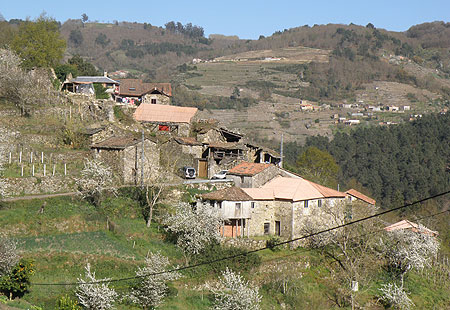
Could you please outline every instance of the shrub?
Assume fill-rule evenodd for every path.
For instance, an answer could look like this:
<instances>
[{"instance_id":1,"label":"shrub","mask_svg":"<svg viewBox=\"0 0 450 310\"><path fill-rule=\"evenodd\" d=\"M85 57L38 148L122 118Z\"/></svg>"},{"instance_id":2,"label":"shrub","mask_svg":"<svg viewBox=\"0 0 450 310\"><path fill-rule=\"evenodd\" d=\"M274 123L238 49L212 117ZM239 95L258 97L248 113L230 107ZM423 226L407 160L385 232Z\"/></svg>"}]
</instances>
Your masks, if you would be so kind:
<instances>
[{"instance_id":1,"label":"shrub","mask_svg":"<svg viewBox=\"0 0 450 310\"><path fill-rule=\"evenodd\" d=\"M14 267L10 273L0 278L0 292L8 296L12 299L16 297L22 297L28 290L30 283L30 279L34 271L33 261L31 260L21 259L18 264Z\"/></svg>"}]
</instances>

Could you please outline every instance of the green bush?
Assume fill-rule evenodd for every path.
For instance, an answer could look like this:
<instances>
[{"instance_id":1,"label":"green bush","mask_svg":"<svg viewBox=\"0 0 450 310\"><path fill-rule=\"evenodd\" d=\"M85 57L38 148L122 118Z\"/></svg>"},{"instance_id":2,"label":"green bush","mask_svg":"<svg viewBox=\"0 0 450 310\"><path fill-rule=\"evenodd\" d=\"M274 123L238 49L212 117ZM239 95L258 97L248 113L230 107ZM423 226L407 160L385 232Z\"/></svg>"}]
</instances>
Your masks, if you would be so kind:
<instances>
[{"instance_id":1,"label":"green bush","mask_svg":"<svg viewBox=\"0 0 450 310\"><path fill-rule=\"evenodd\" d=\"M77 301L72 299L67 295L64 295L59 299L57 304L55 308L55 310L79 310L83 309L79 306Z\"/></svg>"},{"instance_id":2,"label":"green bush","mask_svg":"<svg viewBox=\"0 0 450 310\"><path fill-rule=\"evenodd\" d=\"M0 292L7 296L11 299L17 297L22 297L28 290L30 283L30 279L34 271L34 262L31 260L21 259L17 265L13 269L9 274L4 276L0 278Z\"/></svg>"}]
</instances>

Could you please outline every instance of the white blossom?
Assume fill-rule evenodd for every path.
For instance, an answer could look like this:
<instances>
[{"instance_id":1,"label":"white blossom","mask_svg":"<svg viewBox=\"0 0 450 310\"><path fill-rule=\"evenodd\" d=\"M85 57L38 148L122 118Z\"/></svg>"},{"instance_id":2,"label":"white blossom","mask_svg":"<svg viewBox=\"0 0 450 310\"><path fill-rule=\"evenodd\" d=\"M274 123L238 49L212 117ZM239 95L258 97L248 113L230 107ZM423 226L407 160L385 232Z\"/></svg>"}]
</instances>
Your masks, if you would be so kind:
<instances>
[{"instance_id":1,"label":"white blossom","mask_svg":"<svg viewBox=\"0 0 450 310\"><path fill-rule=\"evenodd\" d=\"M18 263L20 258L18 254L17 247L17 242L11 239L1 236L0 237L0 277L4 275L9 274L14 266Z\"/></svg>"},{"instance_id":2,"label":"white blossom","mask_svg":"<svg viewBox=\"0 0 450 310\"><path fill-rule=\"evenodd\" d=\"M215 310L237 310L241 309L252 310L259 310L260 308L261 297L257 287L252 287L248 281L245 281L239 273L235 273L227 268L222 274L222 275L217 286L211 289L214 295L215 300L212 309Z\"/></svg>"},{"instance_id":3,"label":"white blossom","mask_svg":"<svg viewBox=\"0 0 450 310\"><path fill-rule=\"evenodd\" d=\"M169 265L170 264L168 258L158 253L151 253L150 257L146 258L146 266L137 270L135 275L139 277L138 282L132 289L129 297L131 301L145 308L156 308L163 302L163 298L166 296L168 288L166 282L178 279L182 275L177 272L168 272L164 273ZM154 273L160 273L156 275L149 275Z\"/></svg>"},{"instance_id":4,"label":"white blossom","mask_svg":"<svg viewBox=\"0 0 450 310\"><path fill-rule=\"evenodd\" d=\"M181 203L176 208L175 213L166 217L163 224L167 225L167 230L177 235L177 244L186 254L198 254L209 244L215 241L220 243L221 239L219 228L222 223L223 219L218 210L210 207L204 204L199 204L195 207L191 207L189 204Z\"/></svg>"},{"instance_id":5,"label":"white blossom","mask_svg":"<svg viewBox=\"0 0 450 310\"><path fill-rule=\"evenodd\" d=\"M93 197L94 199L100 197L102 192L107 189L115 192L115 190L112 186L114 181L112 169L104 164L100 161L96 159L92 160L86 159L84 164L84 168L81 172L81 178L77 179L76 182L79 192L84 198Z\"/></svg>"},{"instance_id":6,"label":"white blossom","mask_svg":"<svg viewBox=\"0 0 450 310\"><path fill-rule=\"evenodd\" d=\"M8 185L5 179L1 177L0 178L0 199L8 196L8 191L7 189ZM0 165L0 174L2 169L2 168Z\"/></svg>"},{"instance_id":7,"label":"white blossom","mask_svg":"<svg viewBox=\"0 0 450 310\"><path fill-rule=\"evenodd\" d=\"M422 269L425 267L429 267L432 259L437 255L440 246L438 240L433 236L429 234L421 227L419 227L419 232L405 229L388 232L388 238L382 241L386 258L387 258L390 265L404 272L414 268L417 269Z\"/></svg>"},{"instance_id":8,"label":"white blossom","mask_svg":"<svg viewBox=\"0 0 450 310\"><path fill-rule=\"evenodd\" d=\"M408 310L415 306L414 304L408 296L408 294L404 291L403 287L399 287L394 283L385 284L379 289L381 292L380 300L387 304L392 306L397 309L402 310Z\"/></svg>"},{"instance_id":9,"label":"white blossom","mask_svg":"<svg viewBox=\"0 0 450 310\"><path fill-rule=\"evenodd\" d=\"M96 280L95 276L95 272L91 272L90 268L90 264L88 263L85 268L87 273L85 274L86 280L79 278L78 281L78 285L76 295L81 305L87 309L98 310L102 310L113 309L114 303L118 295L113 288L109 288L109 278L101 279ZM89 283L101 281L103 283L91 284Z\"/></svg>"}]
</instances>

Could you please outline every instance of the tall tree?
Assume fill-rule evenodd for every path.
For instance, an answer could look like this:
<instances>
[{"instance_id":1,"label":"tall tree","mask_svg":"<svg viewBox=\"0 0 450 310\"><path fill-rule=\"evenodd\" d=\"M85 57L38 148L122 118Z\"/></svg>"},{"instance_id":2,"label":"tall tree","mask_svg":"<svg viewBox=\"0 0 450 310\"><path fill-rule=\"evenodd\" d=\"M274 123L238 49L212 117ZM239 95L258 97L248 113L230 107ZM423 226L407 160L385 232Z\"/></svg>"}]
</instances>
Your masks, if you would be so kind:
<instances>
[{"instance_id":1,"label":"tall tree","mask_svg":"<svg viewBox=\"0 0 450 310\"><path fill-rule=\"evenodd\" d=\"M324 185L335 186L339 167L333 157L328 152L320 150L313 146L306 149L298 158L296 163L298 171L302 174L307 178Z\"/></svg>"},{"instance_id":2,"label":"tall tree","mask_svg":"<svg viewBox=\"0 0 450 310\"><path fill-rule=\"evenodd\" d=\"M58 23L54 20L42 14L41 16L34 21L26 21L19 26L18 34L15 37L12 42L12 47L23 60L22 65L24 68L29 69L36 67L55 67L62 59L66 46L65 40L61 38L58 27Z\"/></svg>"}]
</instances>

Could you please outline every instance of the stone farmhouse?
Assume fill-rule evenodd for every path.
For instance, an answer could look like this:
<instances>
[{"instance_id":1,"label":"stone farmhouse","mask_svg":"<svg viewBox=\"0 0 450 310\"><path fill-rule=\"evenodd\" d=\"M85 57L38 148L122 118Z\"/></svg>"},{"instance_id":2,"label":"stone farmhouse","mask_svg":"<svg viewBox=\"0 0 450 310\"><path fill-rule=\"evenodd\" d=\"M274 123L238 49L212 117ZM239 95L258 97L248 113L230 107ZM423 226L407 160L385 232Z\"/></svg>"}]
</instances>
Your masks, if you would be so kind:
<instances>
[{"instance_id":1,"label":"stone farmhouse","mask_svg":"<svg viewBox=\"0 0 450 310\"><path fill-rule=\"evenodd\" d=\"M121 84L116 86L113 96L113 99L117 102L135 107L142 103L155 104L170 105L172 94L172 88L170 83L145 83L138 79L121 79L117 81Z\"/></svg>"},{"instance_id":2,"label":"stone farmhouse","mask_svg":"<svg viewBox=\"0 0 450 310\"><path fill-rule=\"evenodd\" d=\"M114 90L119 84L119 82L107 77L106 72L104 76L80 76L76 78L68 77L63 84L61 89L69 92L70 93L84 94L86 95L93 96L95 93L94 84L99 84L106 88L106 93L113 94Z\"/></svg>"},{"instance_id":3,"label":"stone farmhouse","mask_svg":"<svg viewBox=\"0 0 450 310\"><path fill-rule=\"evenodd\" d=\"M271 164L262 163L242 162L228 171L227 178L234 181L235 186L243 188L251 188L260 187L277 176L286 176L295 177L293 174L289 173L275 165Z\"/></svg>"},{"instance_id":4,"label":"stone farmhouse","mask_svg":"<svg viewBox=\"0 0 450 310\"><path fill-rule=\"evenodd\" d=\"M256 188L243 188L233 187L201 195L202 203L208 203L211 207L220 209L225 219L221 232L224 237L249 237L267 235L276 235L285 238L294 238L300 235L309 220L326 226L331 215L328 210L333 210L343 218L345 211L343 205L346 201L346 194L320 185L302 178L295 178L278 176L260 187Z\"/></svg>"},{"instance_id":5,"label":"stone farmhouse","mask_svg":"<svg viewBox=\"0 0 450 310\"><path fill-rule=\"evenodd\" d=\"M119 181L124 184L139 184L141 180L142 144L142 140L131 136L114 136L92 145L91 148L94 153L94 158L98 158L110 167L113 167L115 174L119 177ZM155 140L144 139L144 158L143 163L144 181L150 180L158 175L159 171L159 164L160 156L158 146Z\"/></svg>"},{"instance_id":6,"label":"stone farmhouse","mask_svg":"<svg viewBox=\"0 0 450 310\"><path fill-rule=\"evenodd\" d=\"M150 129L154 132L163 132L172 134L176 136L188 137L191 131L192 124L195 119L198 109L191 107L182 107L158 104L141 104L136 110L134 114L135 120L141 123L146 127Z\"/></svg>"}]
</instances>

